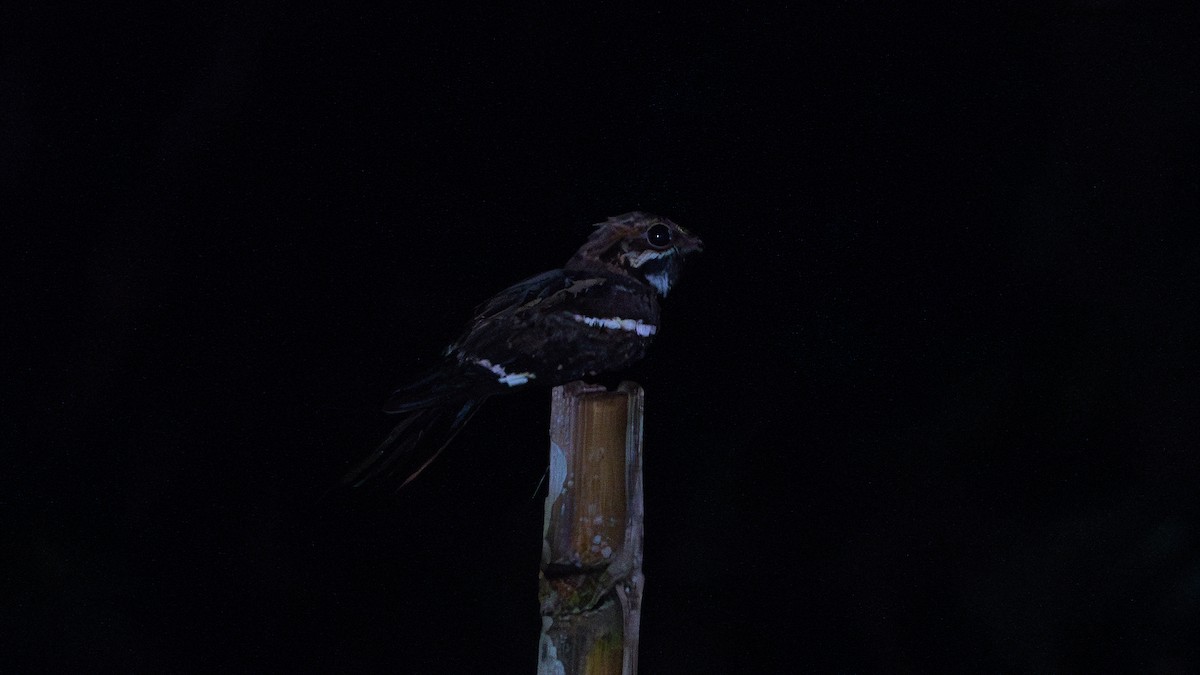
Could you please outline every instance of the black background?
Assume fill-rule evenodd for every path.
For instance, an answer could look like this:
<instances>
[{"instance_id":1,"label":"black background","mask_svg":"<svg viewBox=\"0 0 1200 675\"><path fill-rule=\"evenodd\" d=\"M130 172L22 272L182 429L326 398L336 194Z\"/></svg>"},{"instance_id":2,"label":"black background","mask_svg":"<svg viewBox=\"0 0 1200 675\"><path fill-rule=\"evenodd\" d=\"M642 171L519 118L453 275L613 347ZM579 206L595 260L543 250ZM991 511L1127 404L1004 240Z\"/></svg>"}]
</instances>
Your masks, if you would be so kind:
<instances>
[{"instance_id":1,"label":"black background","mask_svg":"<svg viewBox=\"0 0 1200 675\"><path fill-rule=\"evenodd\" d=\"M104 667L128 671L264 671L533 672L541 501L530 497L546 463L546 393L491 401L443 458L400 496L321 497L390 427L378 408L390 389L431 363L480 301L514 281L563 263L600 219L637 208L660 213L703 235L706 244L666 303L662 330L648 358L626 375L647 387L647 584L641 649L643 672L976 670L1194 672L1200 667L1200 467L1194 446L1197 156L1196 11L1135 2L1078 2L1030 9L897 7L890 3L687 12L580 8L418 10L388 5L298 8L186 3L130 9L6 9L0 105L5 236L7 370L2 488L4 662L45 670Z\"/></svg>"}]
</instances>

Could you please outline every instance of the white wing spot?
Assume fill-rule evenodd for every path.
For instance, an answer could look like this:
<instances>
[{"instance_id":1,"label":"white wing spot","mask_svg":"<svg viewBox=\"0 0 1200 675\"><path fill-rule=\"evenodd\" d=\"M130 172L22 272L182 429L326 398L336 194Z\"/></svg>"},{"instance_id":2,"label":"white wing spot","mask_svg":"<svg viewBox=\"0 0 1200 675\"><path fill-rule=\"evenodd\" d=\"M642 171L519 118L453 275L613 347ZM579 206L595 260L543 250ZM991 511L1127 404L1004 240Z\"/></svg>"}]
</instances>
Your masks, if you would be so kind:
<instances>
[{"instance_id":1,"label":"white wing spot","mask_svg":"<svg viewBox=\"0 0 1200 675\"><path fill-rule=\"evenodd\" d=\"M474 363L488 369L499 377L497 381L510 387L522 385L528 383L529 380L537 378L533 372L509 373L499 364L493 364L487 359L473 359Z\"/></svg>"},{"instance_id":2,"label":"white wing spot","mask_svg":"<svg viewBox=\"0 0 1200 675\"><path fill-rule=\"evenodd\" d=\"M590 326L599 327L615 330L623 330L633 332L640 336L647 337L657 332L656 326L632 319L622 319L618 317L605 318L593 317L578 314L574 314L572 319Z\"/></svg>"}]
</instances>

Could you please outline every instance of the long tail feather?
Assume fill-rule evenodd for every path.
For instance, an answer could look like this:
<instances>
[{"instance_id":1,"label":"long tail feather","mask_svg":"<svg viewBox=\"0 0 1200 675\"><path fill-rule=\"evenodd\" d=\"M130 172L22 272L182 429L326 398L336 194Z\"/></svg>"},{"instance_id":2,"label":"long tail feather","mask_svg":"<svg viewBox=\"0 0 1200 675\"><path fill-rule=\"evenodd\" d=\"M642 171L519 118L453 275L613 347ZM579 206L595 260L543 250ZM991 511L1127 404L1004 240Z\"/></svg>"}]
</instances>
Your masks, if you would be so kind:
<instances>
[{"instance_id":1,"label":"long tail feather","mask_svg":"<svg viewBox=\"0 0 1200 675\"><path fill-rule=\"evenodd\" d=\"M453 402L445 402L408 412L387 437L369 456L343 478L343 484L358 488L369 483L383 483L403 474L405 478L396 490L401 489L418 476L445 448L461 430L485 399L466 399Z\"/></svg>"},{"instance_id":2,"label":"long tail feather","mask_svg":"<svg viewBox=\"0 0 1200 675\"><path fill-rule=\"evenodd\" d=\"M464 369L455 365L444 365L428 371L425 375L393 392L383 407L384 412L392 414L401 414L434 407L461 405L464 400L472 398L480 383L479 374L475 369Z\"/></svg>"}]
</instances>

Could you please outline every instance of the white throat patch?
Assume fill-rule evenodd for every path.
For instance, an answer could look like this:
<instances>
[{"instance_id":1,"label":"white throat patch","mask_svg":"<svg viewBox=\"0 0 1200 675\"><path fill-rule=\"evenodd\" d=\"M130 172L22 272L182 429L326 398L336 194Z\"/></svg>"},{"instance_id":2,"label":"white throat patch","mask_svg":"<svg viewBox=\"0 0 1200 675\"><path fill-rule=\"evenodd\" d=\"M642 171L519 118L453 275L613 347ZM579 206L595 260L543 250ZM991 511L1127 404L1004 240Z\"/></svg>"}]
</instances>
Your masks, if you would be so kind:
<instances>
[{"instance_id":1,"label":"white throat patch","mask_svg":"<svg viewBox=\"0 0 1200 675\"><path fill-rule=\"evenodd\" d=\"M654 274L646 275L646 279L657 289L661 296L666 297L670 288L670 281L667 273L665 271Z\"/></svg>"}]
</instances>

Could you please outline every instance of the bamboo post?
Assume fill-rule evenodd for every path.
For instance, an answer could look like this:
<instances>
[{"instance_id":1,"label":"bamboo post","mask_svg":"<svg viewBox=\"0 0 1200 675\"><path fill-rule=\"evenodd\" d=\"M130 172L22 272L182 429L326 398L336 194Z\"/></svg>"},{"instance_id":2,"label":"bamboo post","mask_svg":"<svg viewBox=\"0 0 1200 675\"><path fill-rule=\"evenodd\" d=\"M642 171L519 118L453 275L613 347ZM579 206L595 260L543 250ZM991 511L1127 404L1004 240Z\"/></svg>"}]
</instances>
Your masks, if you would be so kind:
<instances>
[{"instance_id":1,"label":"bamboo post","mask_svg":"<svg viewBox=\"0 0 1200 675\"><path fill-rule=\"evenodd\" d=\"M636 383L624 382L613 392L600 386L574 382L553 389L552 404L549 492L545 504L539 592L543 627L539 647L539 675L614 674L635 675L643 582L642 553L643 501L641 463L643 391Z\"/></svg>"}]
</instances>

